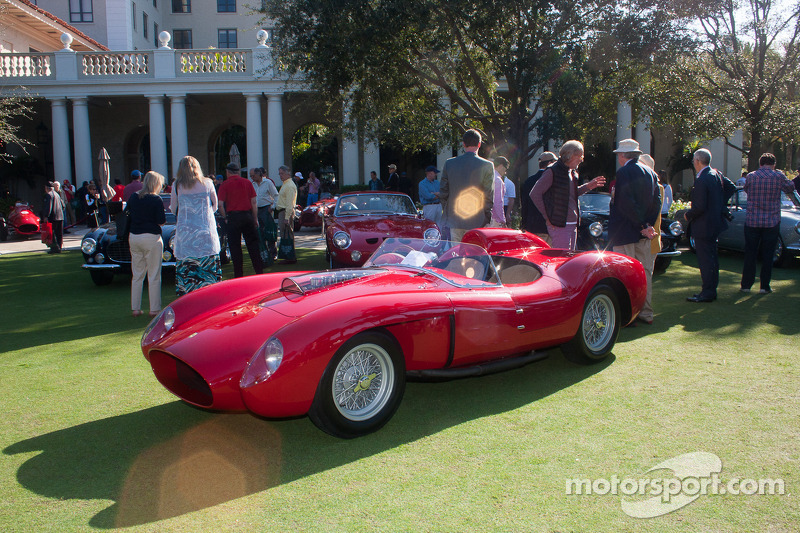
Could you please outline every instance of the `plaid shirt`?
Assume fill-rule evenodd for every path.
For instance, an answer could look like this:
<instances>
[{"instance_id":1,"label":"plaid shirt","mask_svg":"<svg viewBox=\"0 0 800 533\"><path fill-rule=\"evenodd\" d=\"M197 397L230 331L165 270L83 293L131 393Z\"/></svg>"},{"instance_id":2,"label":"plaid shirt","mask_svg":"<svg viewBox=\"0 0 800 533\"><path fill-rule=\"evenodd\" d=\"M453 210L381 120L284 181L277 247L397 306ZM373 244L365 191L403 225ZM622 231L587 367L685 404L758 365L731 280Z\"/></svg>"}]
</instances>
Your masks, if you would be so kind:
<instances>
[{"instance_id":1,"label":"plaid shirt","mask_svg":"<svg viewBox=\"0 0 800 533\"><path fill-rule=\"evenodd\" d=\"M788 194L795 189L794 185L782 172L763 166L757 170L748 174L743 190L747 193L747 204L745 226L765 228L779 225L781 218L781 205L780 192L784 191Z\"/></svg>"}]
</instances>

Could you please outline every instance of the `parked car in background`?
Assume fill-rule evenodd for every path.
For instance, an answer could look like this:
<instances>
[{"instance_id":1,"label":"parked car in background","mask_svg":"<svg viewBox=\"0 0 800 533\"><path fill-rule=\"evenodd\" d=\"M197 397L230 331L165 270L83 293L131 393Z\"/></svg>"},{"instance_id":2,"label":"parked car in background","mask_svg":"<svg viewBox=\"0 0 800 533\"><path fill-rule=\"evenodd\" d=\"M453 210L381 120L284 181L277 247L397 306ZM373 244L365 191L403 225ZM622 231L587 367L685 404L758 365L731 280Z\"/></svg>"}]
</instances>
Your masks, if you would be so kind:
<instances>
[{"instance_id":1,"label":"parked car in background","mask_svg":"<svg viewBox=\"0 0 800 533\"><path fill-rule=\"evenodd\" d=\"M608 221L610 210L610 194L602 192L589 192L579 197L579 202L581 217L578 233L577 250L610 250L608 231ZM680 255L678 245L684 232L682 224L674 219L662 217L661 226L661 251L656 258L654 271L663 271L667 269L673 258Z\"/></svg>"},{"instance_id":2,"label":"parked car in background","mask_svg":"<svg viewBox=\"0 0 800 533\"><path fill-rule=\"evenodd\" d=\"M301 209L299 216L295 221L295 231L299 231L303 227L319 228L322 227L324 217L330 215L335 207L337 198L326 198Z\"/></svg>"},{"instance_id":3,"label":"parked car in background","mask_svg":"<svg viewBox=\"0 0 800 533\"><path fill-rule=\"evenodd\" d=\"M386 239L363 268L330 271L273 273L230 280L196 290L170 303L145 329L140 346L158 381L171 392L194 406L214 411L249 411L262 417L279 418L307 415L320 429L336 437L352 438L378 430L395 414L404 394L406 378L440 380L474 376L516 368L548 356L546 348L560 346L566 358L579 363L595 363L608 357L622 328L637 316L646 295L645 272L640 262L620 254L591 252L575 253L550 248L536 236L511 229L481 228L467 232L462 243L406 238Z\"/></svg>"},{"instance_id":4,"label":"parked car in background","mask_svg":"<svg viewBox=\"0 0 800 533\"><path fill-rule=\"evenodd\" d=\"M6 241L9 236L15 236L19 238L28 238L32 236L40 237L39 216L35 213L30 205L25 203L18 203L12 207L7 218L0 217L0 240Z\"/></svg>"},{"instance_id":5,"label":"parked car in background","mask_svg":"<svg viewBox=\"0 0 800 533\"><path fill-rule=\"evenodd\" d=\"M774 265L778 267L785 267L790 265L793 257L800 256L800 195L795 191L790 194L781 193L781 217L779 237L773 257ZM742 252L745 250L744 237L744 230L747 206L747 193L740 187L731 198L728 204L728 208L731 215L728 228L720 234L718 241L718 248ZM694 251L694 243L689 229L689 247Z\"/></svg>"},{"instance_id":6,"label":"parked car in background","mask_svg":"<svg viewBox=\"0 0 800 533\"><path fill-rule=\"evenodd\" d=\"M338 199L332 214L325 217L326 257L332 268L344 266L361 266L382 243L386 238L411 238L424 239L432 243L438 242L441 236L438 226L433 222L424 218L408 195L399 193L373 191L369 192L357 192L341 195Z\"/></svg>"}]
</instances>

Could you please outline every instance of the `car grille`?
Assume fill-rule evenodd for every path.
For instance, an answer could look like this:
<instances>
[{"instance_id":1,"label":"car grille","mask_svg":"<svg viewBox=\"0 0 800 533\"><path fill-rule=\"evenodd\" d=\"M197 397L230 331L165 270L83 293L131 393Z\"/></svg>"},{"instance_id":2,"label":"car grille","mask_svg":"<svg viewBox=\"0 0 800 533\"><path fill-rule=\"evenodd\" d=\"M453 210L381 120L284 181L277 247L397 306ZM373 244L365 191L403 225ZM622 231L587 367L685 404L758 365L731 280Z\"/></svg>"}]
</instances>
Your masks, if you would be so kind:
<instances>
[{"instance_id":1,"label":"car grille","mask_svg":"<svg viewBox=\"0 0 800 533\"><path fill-rule=\"evenodd\" d=\"M175 395L191 403L201 406L208 407L213 403L213 396L209 385L199 373L182 361L164 352L154 350L149 354L151 366L159 382Z\"/></svg>"},{"instance_id":2,"label":"car grille","mask_svg":"<svg viewBox=\"0 0 800 533\"><path fill-rule=\"evenodd\" d=\"M107 247L107 255L110 260L117 263L131 263L131 256L129 247L127 242L118 241L114 241Z\"/></svg>"}]
</instances>

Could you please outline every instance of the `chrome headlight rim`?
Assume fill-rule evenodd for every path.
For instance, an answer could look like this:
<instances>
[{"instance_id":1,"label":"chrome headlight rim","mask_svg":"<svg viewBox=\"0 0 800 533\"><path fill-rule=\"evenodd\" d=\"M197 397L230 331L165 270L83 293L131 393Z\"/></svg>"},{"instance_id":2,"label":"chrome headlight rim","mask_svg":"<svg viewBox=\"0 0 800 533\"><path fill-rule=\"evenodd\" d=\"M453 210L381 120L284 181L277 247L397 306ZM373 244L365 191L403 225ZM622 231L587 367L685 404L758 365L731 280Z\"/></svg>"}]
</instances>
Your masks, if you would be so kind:
<instances>
[{"instance_id":1,"label":"chrome headlight rim","mask_svg":"<svg viewBox=\"0 0 800 533\"><path fill-rule=\"evenodd\" d=\"M681 223L678 221L673 221L669 226L669 231L672 236L677 237L678 237L683 234L683 229Z\"/></svg>"},{"instance_id":2,"label":"chrome headlight rim","mask_svg":"<svg viewBox=\"0 0 800 533\"><path fill-rule=\"evenodd\" d=\"M351 237L344 231L337 231L332 238L333 244L338 248L343 250L349 248L352 243Z\"/></svg>"},{"instance_id":3,"label":"chrome headlight rim","mask_svg":"<svg viewBox=\"0 0 800 533\"><path fill-rule=\"evenodd\" d=\"M423 233L423 238L427 246L436 246L440 242L441 236L440 231L436 228L429 228Z\"/></svg>"},{"instance_id":4,"label":"chrome headlight rim","mask_svg":"<svg viewBox=\"0 0 800 533\"><path fill-rule=\"evenodd\" d=\"M591 236L596 238L601 236L603 231L603 226L601 222L595 221L589 225L588 230Z\"/></svg>"},{"instance_id":5,"label":"chrome headlight rim","mask_svg":"<svg viewBox=\"0 0 800 533\"><path fill-rule=\"evenodd\" d=\"M81 251L86 255L90 256L96 252L97 248L97 241L93 238L89 237L85 237L81 243Z\"/></svg>"}]
</instances>

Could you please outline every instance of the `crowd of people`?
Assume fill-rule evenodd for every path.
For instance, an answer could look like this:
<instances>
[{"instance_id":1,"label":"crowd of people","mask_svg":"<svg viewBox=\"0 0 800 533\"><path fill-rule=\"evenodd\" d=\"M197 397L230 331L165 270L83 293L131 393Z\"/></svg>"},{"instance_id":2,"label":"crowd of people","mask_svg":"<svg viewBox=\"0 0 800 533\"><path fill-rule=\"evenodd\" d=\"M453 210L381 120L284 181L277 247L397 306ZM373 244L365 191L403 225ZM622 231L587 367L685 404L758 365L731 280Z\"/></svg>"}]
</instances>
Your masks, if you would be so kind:
<instances>
[{"instance_id":1,"label":"crowd of people","mask_svg":"<svg viewBox=\"0 0 800 533\"><path fill-rule=\"evenodd\" d=\"M162 239L161 227L165 222L165 209L159 193L170 192L170 210L177 216L174 250L176 261L176 291L179 296L221 280L220 239L215 213L219 213L221 231L227 238L235 277L243 277L243 238L254 271L259 274L277 260L288 265L296 262L293 216L300 189L308 206L318 200L322 184L312 171L301 187L302 174L284 165L277 170L282 184L278 189L263 167L251 167L248 179L242 176L238 163L229 163L224 176L204 176L199 161L190 155L180 161L175 182L171 186L159 173L133 171L127 186L117 182L105 201L94 182L85 182L76 192L68 180L47 183L41 218L52 223L54 237L50 253L60 253L62 224L85 217L89 228L107 222L109 202L126 202L132 263L131 309L134 316L142 315L141 302L144 277L148 278L150 315L160 313ZM467 130L462 137L464 153L447 160L442 170L429 165L417 189L424 216L438 224L444 239L459 242L467 231L481 227L508 227L517 196L513 181L506 175L510 167L508 159L499 155L491 162L478 154L483 139L477 130ZM654 161L634 139L623 139L614 151L619 167L610 186L609 241L613 251L632 257L643 265L647 280L647 298L636 320L653 324L652 277L655 259L660 250L660 225L674 199L665 171L655 171ZM581 184L577 169L584 159L585 149L578 140L567 140L557 154L546 150L539 157L539 170L520 185L521 227L555 248L576 250L580 211L578 197L607 184L604 176L597 176ZM727 227L727 203L737 187L711 165L711 152L703 148L694 153L692 162L696 176L686 217L696 250L702 289L686 299L697 303L714 302L719 282L717 238ZM767 152L761 156L759 170L743 174L738 182L749 195L744 237L746 250L740 290L748 293L755 281L757 253L761 253L760 293L771 293L772 257L778 237L781 192L791 192L797 186L775 167L775 156ZM389 175L383 180L372 170L368 189L410 193L410 179L397 173L397 165L388 165Z\"/></svg>"}]
</instances>

